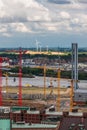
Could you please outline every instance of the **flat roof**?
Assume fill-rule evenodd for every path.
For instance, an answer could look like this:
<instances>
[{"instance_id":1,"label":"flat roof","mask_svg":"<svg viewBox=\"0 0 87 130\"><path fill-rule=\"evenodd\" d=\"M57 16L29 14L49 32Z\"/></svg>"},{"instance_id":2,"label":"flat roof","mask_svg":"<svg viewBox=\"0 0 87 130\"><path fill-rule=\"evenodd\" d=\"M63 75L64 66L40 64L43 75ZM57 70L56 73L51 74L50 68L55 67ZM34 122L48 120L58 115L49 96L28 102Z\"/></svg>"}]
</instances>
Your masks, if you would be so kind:
<instances>
[{"instance_id":1,"label":"flat roof","mask_svg":"<svg viewBox=\"0 0 87 130\"><path fill-rule=\"evenodd\" d=\"M12 128L56 128L58 126L54 124L32 124L26 123L24 124L12 124Z\"/></svg>"}]
</instances>

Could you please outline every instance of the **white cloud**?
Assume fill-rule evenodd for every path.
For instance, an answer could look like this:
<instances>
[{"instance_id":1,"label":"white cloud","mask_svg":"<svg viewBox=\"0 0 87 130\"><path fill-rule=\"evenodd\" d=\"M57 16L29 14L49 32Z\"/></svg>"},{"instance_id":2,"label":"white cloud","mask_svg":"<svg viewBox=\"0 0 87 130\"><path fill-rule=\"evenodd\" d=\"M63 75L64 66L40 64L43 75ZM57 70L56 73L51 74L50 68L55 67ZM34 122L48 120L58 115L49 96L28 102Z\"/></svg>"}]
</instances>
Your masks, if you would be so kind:
<instances>
[{"instance_id":1,"label":"white cloud","mask_svg":"<svg viewBox=\"0 0 87 130\"><path fill-rule=\"evenodd\" d=\"M32 33L37 32L35 33L42 32L63 32L67 33L68 32L73 32L78 30L79 33L83 32L81 31L86 31L87 33L87 17L86 12L87 8L87 4L80 4L82 3L86 3L86 0L83 1L83 2L80 0L72 0L72 2L69 2L69 0L62 0L62 4L55 4L51 3L55 1L51 0L49 3L50 0L44 0L44 2L39 2L39 0L0 0L0 23L2 26L2 22L5 26L1 28L0 27L0 32L5 33L7 32L9 35L10 31L21 33L19 32L26 33ZM10 24L5 25L7 24L5 23L9 23ZM57 0L59 1L61 0Z\"/></svg>"},{"instance_id":2,"label":"white cloud","mask_svg":"<svg viewBox=\"0 0 87 130\"><path fill-rule=\"evenodd\" d=\"M16 30L20 32L29 32L28 28L22 23L20 23L16 26Z\"/></svg>"}]
</instances>

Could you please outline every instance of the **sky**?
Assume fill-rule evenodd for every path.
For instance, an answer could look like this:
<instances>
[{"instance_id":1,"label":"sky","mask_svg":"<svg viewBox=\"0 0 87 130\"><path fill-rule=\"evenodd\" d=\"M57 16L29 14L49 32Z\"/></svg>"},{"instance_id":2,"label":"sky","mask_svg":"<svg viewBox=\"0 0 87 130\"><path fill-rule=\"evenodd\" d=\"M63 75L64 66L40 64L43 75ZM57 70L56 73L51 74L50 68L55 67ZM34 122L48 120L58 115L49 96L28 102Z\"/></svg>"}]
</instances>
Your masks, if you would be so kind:
<instances>
[{"instance_id":1,"label":"sky","mask_svg":"<svg viewBox=\"0 0 87 130\"><path fill-rule=\"evenodd\" d=\"M35 48L38 43L38 47L70 47L72 43L78 43L79 48L80 47L87 47L87 0L0 0L0 48L15 47L25 47L25 48L33 47Z\"/></svg>"}]
</instances>

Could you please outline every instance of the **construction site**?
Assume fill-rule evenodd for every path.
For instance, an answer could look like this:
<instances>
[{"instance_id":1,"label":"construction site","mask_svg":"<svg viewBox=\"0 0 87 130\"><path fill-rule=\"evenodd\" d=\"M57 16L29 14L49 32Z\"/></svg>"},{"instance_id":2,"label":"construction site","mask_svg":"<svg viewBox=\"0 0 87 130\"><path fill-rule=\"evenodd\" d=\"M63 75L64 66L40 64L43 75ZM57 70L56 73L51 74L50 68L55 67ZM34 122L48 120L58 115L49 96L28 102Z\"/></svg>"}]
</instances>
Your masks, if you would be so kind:
<instances>
[{"instance_id":1,"label":"construction site","mask_svg":"<svg viewBox=\"0 0 87 130\"><path fill-rule=\"evenodd\" d=\"M46 71L48 68L46 65L42 66L35 66L38 68L42 68L44 72L43 83L43 87L28 87L30 86L23 87L22 84L22 51L20 48L19 55L19 73L18 86L12 87L8 85L8 77L7 73L5 74L6 80L6 84L4 88L2 85L2 81L3 83L2 76L2 64L4 59L1 56L0 59L0 108L0 124L2 124L0 128L4 130L5 128L9 130L15 130L19 129L34 130L38 129L39 130L43 129L48 130L76 130L87 130L87 123L86 125L87 119L87 109L86 105L87 99L87 89L85 88L79 88L78 81L79 83L78 76L78 44L74 43L72 45L72 78L70 79L62 79L61 76L61 71L63 71L64 70L60 68L62 67L55 68L51 68L51 67L48 69L55 69L58 73L56 78L51 77L50 79L50 83L49 87L47 87L46 80ZM69 82L69 86L65 88L66 87L61 87L61 80L65 80ZM53 80L56 80L56 87L53 87ZM5 121L5 126L3 125L4 123Z\"/></svg>"}]
</instances>

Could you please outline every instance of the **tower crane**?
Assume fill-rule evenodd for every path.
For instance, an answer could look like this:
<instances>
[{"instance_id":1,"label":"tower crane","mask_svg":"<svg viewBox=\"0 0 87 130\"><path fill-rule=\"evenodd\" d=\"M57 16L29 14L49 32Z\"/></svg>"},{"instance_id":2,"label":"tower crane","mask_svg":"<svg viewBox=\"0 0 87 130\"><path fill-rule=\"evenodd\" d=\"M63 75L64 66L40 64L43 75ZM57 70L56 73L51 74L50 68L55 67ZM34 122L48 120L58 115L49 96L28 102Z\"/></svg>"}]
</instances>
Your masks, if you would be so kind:
<instances>
[{"instance_id":1,"label":"tower crane","mask_svg":"<svg viewBox=\"0 0 87 130\"><path fill-rule=\"evenodd\" d=\"M3 61L2 57L0 57L0 106L2 106L2 61Z\"/></svg>"},{"instance_id":2,"label":"tower crane","mask_svg":"<svg viewBox=\"0 0 87 130\"><path fill-rule=\"evenodd\" d=\"M22 54L25 54L26 52L26 50L23 51L20 47L19 50L13 50L10 52L14 52L18 54L19 54L19 61L18 65L19 69L19 84L18 97L18 105L21 106L22 106Z\"/></svg>"},{"instance_id":3,"label":"tower crane","mask_svg":"<svg viewBox=\"0 0 87 130\"><path fill-rule=\"evenodd\" d=\"M49 69L53 70L57 70L57 79L58 83L57 88L57 98L56 103L57 107L57 111L60 111L60 107L61 99L60 95L61 97L60 86L60 79L62 79L61 76L61 71L65 69L59 68L61 67L57 68L53 68L49 67L50 68L46 67L46 65L42 66L38 66L34 68L40 68L44 69L44 97L46 100L46 70ZM70 96L70 111L72 111L73 105L73 92L74 94L73 89L73 80L66 79L64 80L69 80L67 81L71 82ZM51 76L50 82L50 86L53 86L52 82L52 78ZM54 93L53 92L53 87L51 87L51 91L50 94ZM63 77L63 79L64 79L64 78Z\"/></svg>"},{"instance_id":4,"label":"tower crane","mask_svg":"<svg viewBox=\"0 0 87 130\"><path fill-rule=\"evenodd\" d=\"M70 99L70 111L72 111L74 105L75 105L77 104L73 102L74 90L74 84L76 81L76 84L80 81L78 80L71 79L71 86Z\"/></svg>"},{"instance_id":5,"label":"tower crane","mask_svg":"<svg viewBox=\"0 0 87 130\"><path fill-rule=\"evenodd\" d=\"M60 74L61 70L64 70L59 68L54 68L48 67L50 68L46 67L46 65L42 66L37 66L34 68L40 68L44 69L44 97L46 100L46 70L49 69L54 70L58 70L57 81L58 79L58 90L57 103L57 110L60 111ZM51 86L51 94L53 92L53 88ZM52 78L50 82L51 84L52 86Z\"/></svg>"}]
</instances>

